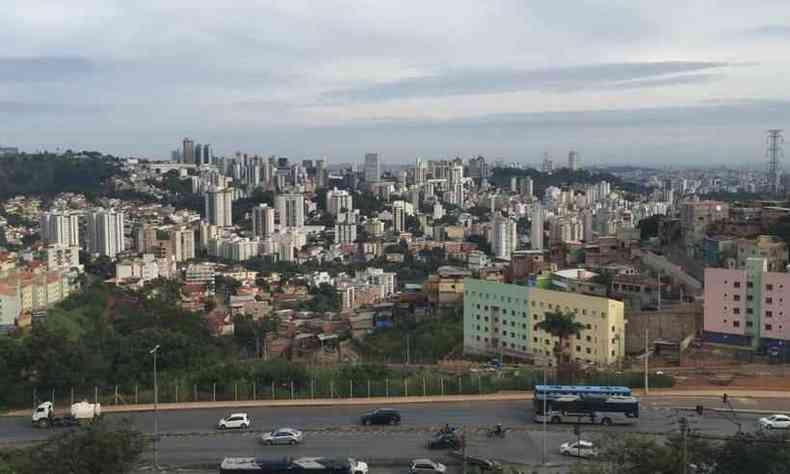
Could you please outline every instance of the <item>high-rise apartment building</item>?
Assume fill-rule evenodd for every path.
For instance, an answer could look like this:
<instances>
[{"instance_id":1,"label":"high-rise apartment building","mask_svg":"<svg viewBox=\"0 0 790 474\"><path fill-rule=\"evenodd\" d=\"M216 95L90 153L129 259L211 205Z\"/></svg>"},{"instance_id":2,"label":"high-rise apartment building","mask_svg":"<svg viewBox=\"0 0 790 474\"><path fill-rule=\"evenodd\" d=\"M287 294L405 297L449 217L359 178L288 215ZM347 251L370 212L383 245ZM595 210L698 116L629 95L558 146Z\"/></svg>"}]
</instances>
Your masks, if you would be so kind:
<instances>
[{"instance_id":1,"label":"high-rise apartment building","mask_svg":"<svg viewBox=\"0 0 790 474\"><path fill-rule=\"evenodd\" d=\"M232 214L233 188L227 188L215 189L217 188L207 191L205 198L205 203L206 217L209 224L221 227L229 227L233 225Z\"/></svg>"},{"instance_id":2,"label":"high-rise apartment building","mask_svg":"<svg viewBox=\"0 0 790 474\"><path fill-rule=\"evenodd\" d=\"M63 211L53 211L42 214L40 221L42 239L48 244L53 244L64 245L68 247L79 246L79 220L77 215Z\"/></svg>"},{"instance_id":3,"label":"high-rise apartment building","mask_svg":"<svg viewBox=\"0 0 790 474\"><path fill-rule=\"evenodd\" d=\"M393 227L395 233L400 233L405 231L405 211L404 207L405 203L402 201L395 201L392 208L393 218Z\"/></svg>"},{"instance_id":4,"label":"high-rise apartment building","mask_svg":"<svg viewBox=\"0 0 790 474\"><path fill-rule=\"evenodd\" d=\"M304 194L281 194L275 197L276 208L279 215L279 221L281 229L286 228L294 228L298 229L304 226Z\"/></svg>"},{"instance_id":5,"label":"high-rise apartment building","mask_svg":"<svg viewBox=\"0 0 790 474\"><path fill-rule=\"evenodd\" d=\"M567 339L564 351L576 363L587 363L602 366L610 366L623 358L625 346L624 302L603 297L583 295L569 292L546 290L537 288L466 278L463 283L464 293L464 352L472 354L502 355L531 360L541 360L556 365L554 348L560 341L549 333L538 328L538 323L543 320L549 312L573 313L575 320L584 326L579 335Z\"/></svg>"},{"instance_id":6,"label":"high-rise apartment building","mask_svg":"<svg viewBox=\"0 0 790 474\"><path fill-rule=\"evenodd\" d=\"M371 183L378 182L381 176L380 161L378 153L366 153L364 161L364 178L365 182Z\"/></svg>"},{"instance_id":7,"label":"high-rise apartment building","mask_svg":"<svg viewBox=\"0 0 790 474\"><path fill-rule=\"evenodd\" d=\"M531 216L530 243L531 249L536 250L543 250L544 228L544 222L543 209L540 204L536 204Z\"/></svg>"},{"instance_id":8,"label":"high-rise apartment building","mask_svg":"<svg viewBox=\"0 0 790 474\"><path fill-rule=\"evenodd\" d=\"M194 142L188 138L184 138L182 146L182 155L181 153L182 162L186 164L195 164L195 151Z\"/></svg>"},{"instance_id":9,"label":"high-rise apartment building","mask_svg":"<svg viewBox=\"0 0 790 474\"><path fill-rule=\"evenodd\" d=\"M347 190L339 190L335 188L335 189L328 191L326 198L327 212L333 215L337 215L342 212L353 211L353 197Z\"/></svg>"},{"instance_id":10,"label":"high-rise apartment building","mask_svg":"<svg viewBox=\"0 0 790 474\"><path fill-rule=\"evenodd\" d=\"M568 167L570 171L575 171L580 168L580 162L578 154L576 151L570 151L568 155Z\"/></svg>"},{"instance_id":11,"label":"high-rise apartment building","mask_svg":"<svg viewBox=\"0 0 790 474\"><path fill-rule=\"evenodd\" d=\"M517 247L517 233L516 224L512 219L501 216L495 216L493 223L493 227L492 231L493 235L492 249L496 259L510 260L512 253Z\"/></svg>"},{"instance_id":12,"label":"high-rise apartment building","mask_svg":"<svg viewBox=\"0 0 790 474\"><path fill-rule=\"evenodd\" d=\"M266 237L272 235L275 230L275 212L274 208L269 206L266 204L262 204L252 209L252 227L253 235L259 237Z\"/></svg>"},{"instance_id":13,"label":"high-rise apartment building","mask_svg":"<svg viewBox=\"0 0 790 474\"><path fill-rule=\"evenodd\" d=\"M102 209L93 211L87 213L87 224L86 228L87 234L88 251L93 255L100 255L109 257L114 259L117 254L125 251L125 217L123 212L112 210L107 210Z\"/></svg>"}]
</instances>

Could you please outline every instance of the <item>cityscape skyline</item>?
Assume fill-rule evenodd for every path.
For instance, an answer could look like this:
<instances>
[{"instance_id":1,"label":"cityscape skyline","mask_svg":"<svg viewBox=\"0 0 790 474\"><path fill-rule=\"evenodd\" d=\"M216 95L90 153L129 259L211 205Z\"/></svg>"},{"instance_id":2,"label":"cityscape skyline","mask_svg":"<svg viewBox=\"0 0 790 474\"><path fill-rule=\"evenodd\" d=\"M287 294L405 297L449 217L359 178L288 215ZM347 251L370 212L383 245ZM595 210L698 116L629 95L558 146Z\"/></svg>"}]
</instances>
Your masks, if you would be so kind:
<instances>
[{"instance_id":1,"label":"cityscape skyline","mask_svg":"<svg viewBox=\"0 0 790 474\"><path fill-rule=\"evenodd\" d=\"M337 0L318 6L302 1L270 5L236 4L230 9L209 4L144 2L132 6L85 1L79 15L59 14L57 7L17 2L14 16L0 21L0 40L9 47L0 58L0 115L14 120L0 133L0 143L26 150L100 149L123 156L169 159L174 137L201 137L221 154L243 151L298 157L327 156L333 161L358 161L370 149L381 154L382 163L408 163L418 156L428 159L479 154L508 161L535 162L546 151L556 158L577 149L586 164L739 163L764 160L764 131L790 124L790 94L782 87L789 68L783 51L790 29L777 18L786 18L790 8L785 2L764 2L759 9L733 2L718 3L715 12L704 2L673 2L659 6L622 4L562 6L549 2L504 2L483 8L473 2L434 2L430 5L368 6ZM115 19L114 35L106 36L106 23ZM149 35L158 27L168 35Z\"/></svg>"}]
</instances>

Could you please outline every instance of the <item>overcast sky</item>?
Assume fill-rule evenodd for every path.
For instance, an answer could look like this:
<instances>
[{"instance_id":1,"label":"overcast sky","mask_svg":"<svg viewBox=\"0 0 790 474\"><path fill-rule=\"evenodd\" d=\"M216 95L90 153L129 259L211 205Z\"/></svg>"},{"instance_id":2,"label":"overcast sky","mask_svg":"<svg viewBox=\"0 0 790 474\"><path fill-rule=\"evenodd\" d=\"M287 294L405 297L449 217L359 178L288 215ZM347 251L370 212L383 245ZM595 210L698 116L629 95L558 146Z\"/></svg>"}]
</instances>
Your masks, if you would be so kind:
<instances>
[{"instance_id":1,"label":"overcast sky","mask_svg":"<svg viewBox=\"0 0 790 474\"><path fill-rule=\"evenodd\" d=\"M290 0L279 2L176 0L76 0L66 1L8 0L0 22L0 143L33 151L39 149L96 149L124 156L167 158L185 135L200 143L212 143L218 153L243 152L304 158L325 156L332 162L360 161L366 151L379 151L385 163L481 154L491 159L537 163L545 152L563 162L569 149L578 150L585 164L759 164L764 158L764 130L790 127L790 0L663 0L659 1L611 0L446 0L398 1Z\"/></svg>"}]
</instances>

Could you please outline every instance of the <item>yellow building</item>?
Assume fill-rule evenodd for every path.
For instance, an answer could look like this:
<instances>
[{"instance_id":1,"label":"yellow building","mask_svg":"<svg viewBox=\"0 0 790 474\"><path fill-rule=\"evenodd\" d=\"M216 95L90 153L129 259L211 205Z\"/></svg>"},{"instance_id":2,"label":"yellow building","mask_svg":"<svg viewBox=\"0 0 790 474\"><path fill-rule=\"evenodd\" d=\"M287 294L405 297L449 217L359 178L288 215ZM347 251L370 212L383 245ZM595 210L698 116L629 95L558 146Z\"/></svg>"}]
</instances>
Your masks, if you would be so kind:
<instances>
[{"instance_id":1,"label":"yellow building","mask_svg":"<svg viewBox=\"0 0 790 474\"><path fill-rule=\"evenodd\" d=\"M625 346L624 306L622 302L606 298L466 278L464 282L464 352L469 353L503 355L531 360L537 363L556 365L554 350L557 338L539 329L537 324L544 319L547 312L574 313L576 321L585 326L579 337L569 337L565 351L576 363L606 366L614 364L623 357Z\"/></svg>"}]
</instances>

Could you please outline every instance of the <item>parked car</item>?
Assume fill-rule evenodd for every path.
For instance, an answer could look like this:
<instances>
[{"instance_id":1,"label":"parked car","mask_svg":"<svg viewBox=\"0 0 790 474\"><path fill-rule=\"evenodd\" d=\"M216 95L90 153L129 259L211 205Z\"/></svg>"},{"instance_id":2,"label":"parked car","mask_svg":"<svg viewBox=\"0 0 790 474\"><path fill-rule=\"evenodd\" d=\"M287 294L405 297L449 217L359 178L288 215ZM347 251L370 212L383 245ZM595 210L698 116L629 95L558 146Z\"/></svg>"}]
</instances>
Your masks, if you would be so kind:
<instances>
[{"instance_id":1,"label":"parked car","mask_svg":"<svg viewBox=\"0 0 790 474\"><path fill-rule=\"evenodd\" d=\"M446 471L446 467L442 464L429 459L423 459L414 459L411 464L409 471L411 474L424 473L433 473L444 474Z\"/></svg>"},{"instance_id":2,"label":"parked car","mask_svg":"<svg viewBox=\"0 0 790 474\"><path fill-rule=\"evenodd\" d=\"M560 453L564 455L573 456L584 458L595 457L599 453L593 442L582 440L563 443L560 447Z\"/></svg>"},{"instance_id":3,"label":"parked car","mask_svg":"<svg viewBox=\"0 0 790 474\"><path fill-rule=\"evenodd\" d=\"M428 449L460 449L462 446L462 441L459 435L455 432L448 433L442 433L436 434L433 438L428 441L427 445Z\"/></svg>"},{"instance_id":4,"label":"parked car","mask_svg":"<svg viewBox=\"0 0 790 474\"><path fill-rule=\"evenodd\" d=\"M779 414L775 414L768 417L759 418L758 422L761 428L766 429L786 429L790 428L790 417L786 415Z\"/></svg>"},{"instance_id":5,"label":"parked car","mask_svg":"<svg viewBox=\"0 0 790 474\"><path fill-rule=\"evenodd\" d=\"M233 413L219 420L217 425L218 429L222 430L227 429L244 429L248 428L251 424L251 419L247 413Z\"/></svg>"},{"instance_id":6,"label":"parked car","mask_svg":"<svg viewBox=\"0 0 790 474\"><path fill-rule=\"evenodd\" d=\"M293 428L279 428L270 432L264 433L261 437L261 442L266 445L272 445L283 444L294 445L302 442L303 438L303 432Z\"/></svg>"},{"instance_id":7,"label":"parked car","mask_svg":"<svg viewBox=\"0 0 790 474\"><path fill-rule=\"evenodd\" d=\"M400 413L394 409L380 408L362 415L360 420L363 425L382 424L388 424L393 425L400 424L402 419Z\"/></svg>"}]
</instances>

